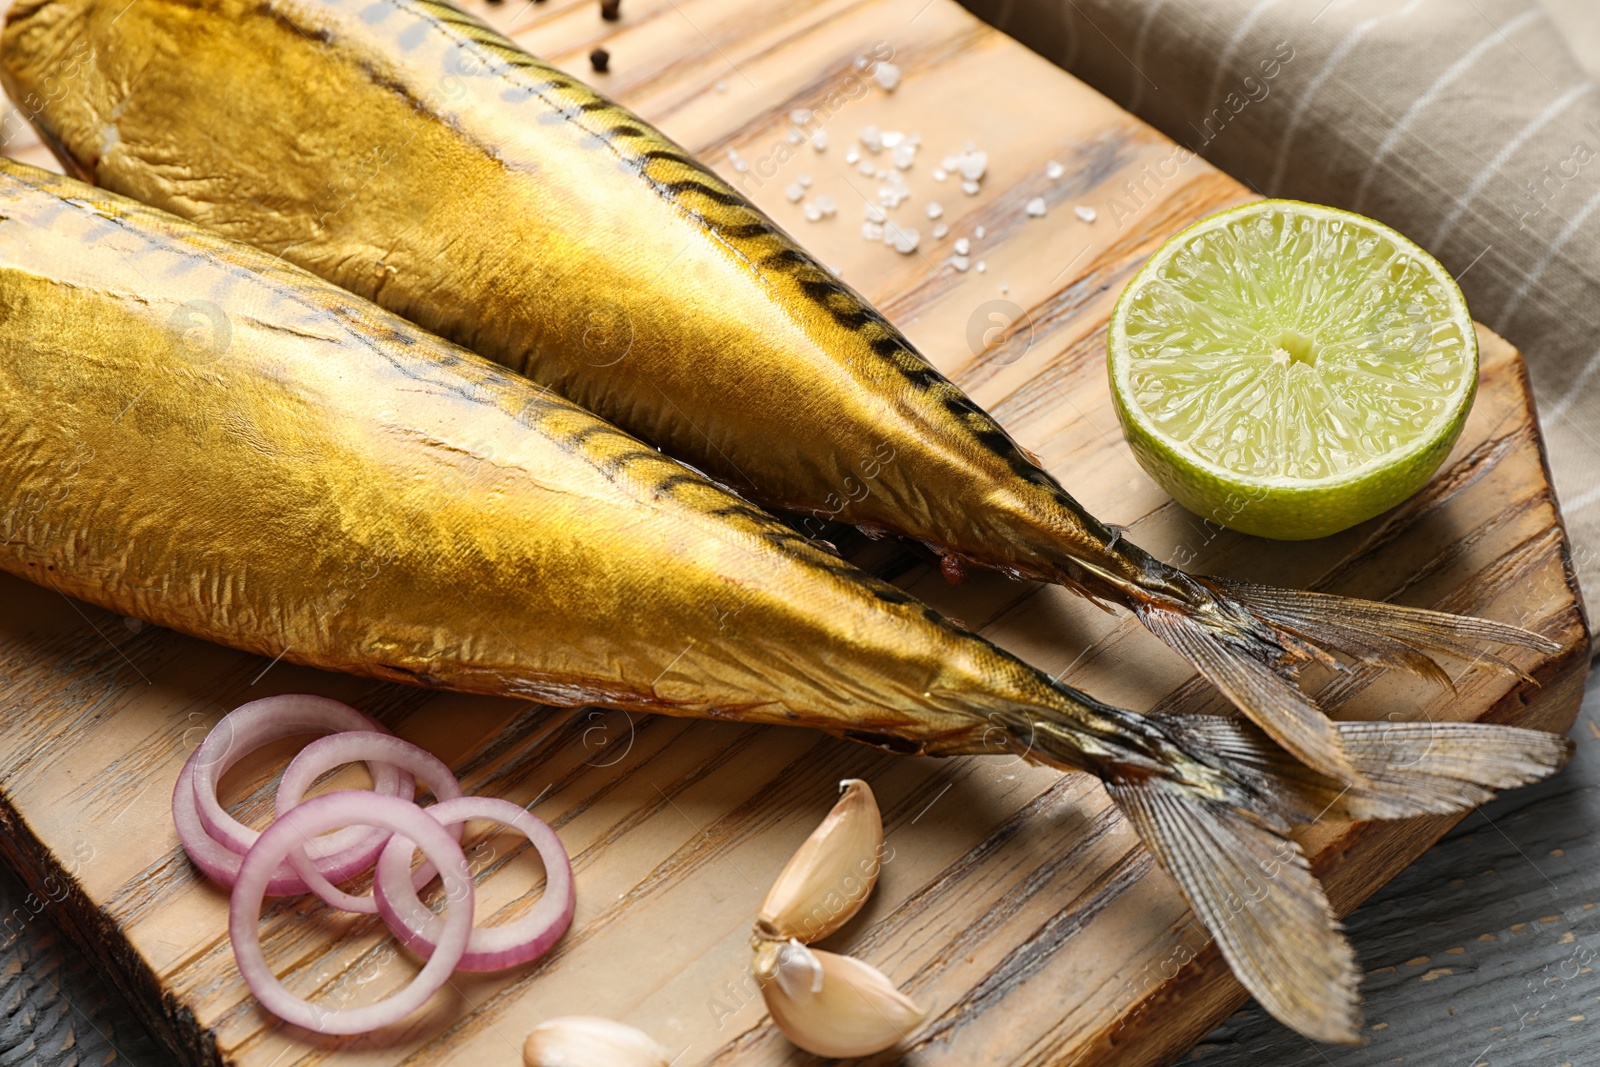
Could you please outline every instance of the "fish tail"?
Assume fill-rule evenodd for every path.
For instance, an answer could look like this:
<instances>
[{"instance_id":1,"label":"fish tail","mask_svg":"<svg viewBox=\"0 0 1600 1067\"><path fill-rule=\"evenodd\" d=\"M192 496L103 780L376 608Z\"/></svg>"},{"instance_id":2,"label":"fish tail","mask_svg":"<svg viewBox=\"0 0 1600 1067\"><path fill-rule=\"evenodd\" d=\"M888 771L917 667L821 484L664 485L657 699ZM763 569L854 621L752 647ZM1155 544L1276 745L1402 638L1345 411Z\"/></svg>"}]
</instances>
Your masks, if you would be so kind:
<instances>
[{"instance_id":1,"label":"fish tail","mask_svg":"<svg viewBox=\"0 0 1600 1067\"><path fill-rule=\"evenodd\" d=\"M1448 687L1452 684L1435 657L1444 656L1490 667L1524 679L1533 680L1511 662L1478 646L1485 643L1521 647L1548 653L1559 651L1559 643L1522 627L1481 618L1312 591L1295 590L1213 577L1197 579L1215 594L1237 604L1284 637L1314 650L1340 655L1370 665L1404 669Z\"/></svg>"},{"instance_id":2,"label":"fish tail","mask_svg":"<svg viewBox=\"0 0 1600 1067\"><path fill-rule=\"evenodd\" d=\"M1107 791L1161 865L1172 875L1242 985L1277 1019L1315 1041L1357 1043L1361 1027L1356 959L1322 888L1288 830L1233 800L1212 796L1167 778L1146 777L1108 781Z\"/></svg>"},{"instance_id":3,"label":"fish tail","mask_svg":"<svg viewBox=\"0 0 1600 1067\"><path fill-rule=\"evenodd\" d=\"M1403 669L1448 688L1453 685L1436 657L1454 657L1526 677L1515 665L1476 644L1495 643L1553 651L1560 647L1545 637L1512 625L1405 606L1207 577L1188 579L1183 583L1193 594L1179 601L1162 595L1137 602L1133 608L1150 631L1192 662L1198 671L1285 748L1313 769L1351 783L1358 776L1336 724L1292 680L1295 671L1313 660L1338 669L1342 659L1373 666Z\"/></svg>"},{"instance_id":4,"label":"fish tail","mask_svg":"<svg viewBox=\"0 0 1600 1067\"><path fill-rule=\"evenodd\" d=\"M1174 878L1241 983L1274 1017L1316 1041L1356 1043L1361 1027L1356 959L1325 894L1289 829L1325 818L1368 819L1466 811L1497 790L1551 775L1572 750L1566 739L1539 731L1481 724L1360 722L1332 724L1359 782L1355 786L1306 766L1255 725L1241 718L1116 712L1117 735L1138 741L1088 746L1102 753L1101 762L1087 761L1147 847ZM1042 762L1085 770L1084 744L1064 742L1072 730L1030 713L1024 753Z\"/></svg>"},{"instance_id":5,"label":"fish tail","mask_svg":"<svg viewBox=\"0 0 1600 1067\"><path fill-rule=\"evenodd\" d=\"M1338 726L1344 746L1362 777L1362 782L1329 798L1322 810L1329 817L1351 821L1382 820L1464 812L1492 799L1497 790L1524 785L1547 777L1562 768L1574 749L1571 742L1563 736L1539 730L1492 724L1447 722L1360 722L1340 722Z\"/></svg>"}]
</instances>

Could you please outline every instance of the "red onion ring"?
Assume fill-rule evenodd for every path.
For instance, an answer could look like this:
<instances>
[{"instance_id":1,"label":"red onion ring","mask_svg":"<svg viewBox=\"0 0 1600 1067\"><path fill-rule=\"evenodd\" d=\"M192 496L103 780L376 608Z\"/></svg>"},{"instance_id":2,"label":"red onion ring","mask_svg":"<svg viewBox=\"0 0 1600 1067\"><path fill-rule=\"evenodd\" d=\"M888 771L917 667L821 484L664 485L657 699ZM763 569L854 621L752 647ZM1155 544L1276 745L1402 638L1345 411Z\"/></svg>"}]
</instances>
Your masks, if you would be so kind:
<instances>
[{"instance_id":1,"label":"red onion ring","mask_svg":"<svg viewBox=\"0 0 1600 1067\"><path fill-rule=\"evenodd\" d=\"M209 879L220 886L232 888L235 884L244 858L210 837L200 819L195 799L194 772L195 754L191 754L180 773L174 787L172 805L173 820L180 842L191 861ZM307 883L292 869L286 865L270 879L265 891L269 896L287 896L303 894L308 891ZM371 864L372 860L369 856L363 863L342 877L352 877Z\"/></svg>"},{"instance_id":2,"label":"red onion ring","mask_svg":"<svg viewBox=\"0 0 1600 1067\"><path fill-rule=\"evenodd\" d=\"M447 801L462 796L460 784L448 767L426 750L394 736L367 731L348 731L327 736L310 743L296 755L282 775L276 797L275 808L280 817L300 805L305 792L320 775L343 764L366 761L369 765L396 768L409 773L429 787L438 801ZM304 850L294 850L288 860L310 891L333 907L356 913L378 914L378 906L372 894L357 896L341 890L319 872ZM418 890L434 877L432 867L424 866L413 874L413 886ZM460 841L462 825L445 825L455 840Z\"/></svg>"},{"instance_id":3,"label":"red onion ring","mask_svg":"<svg viewBox=\"0 0 1600 1067\"><path fill-rule=\"evenodd\" d=\"M455 825L474 818L492 820L523 833L538 852L546 869L546 887L538 902L526 914L507 924L473 929L456 968L467 971L492 971L527 962L543 954L569 927L574 911L573 879L567 853L552 829L525 809L504 799L469 796L443 801L424 810L444 826ZM380 856L373 882L378 911L397 938L419 955L430 956L447 932L444 923L419 898L408 875L414 848L409 840L393 836ZM428 864L416 872L433 874Z\"/></svg>"},{"instance_id":4,"label":"red onion ring","mask_svg":"<svg viewBox=\"0 0 1600 1067\"><path fill-rule=\"evenodd\" d=\"M193 753L179 775L173 791L172 814L179 839L190 859L212 882L230 889L235 883L243 857L215 840L207 833L198 813L193 782L195 757ZM389 835L378 831L370 842L334 856L314 861L316 868L332 879L341 881L354 877L371 868ZM305 880L286 862L270 880L267 891L270 896L291 896L311 891Z\"/></svg>"},{"instance_id":5,"label":"red onion ring","mask_svg":"<svg viewBox=\"0 0 1600 1067\"><path fill-rule=\"evenodd\" d=\"M271 742L300 734L357 731L388 733L387 728L348 705L326 698L300 694L267 697L241 705L221 719L190 758L194 765L194 787L200 820L213 840L242 855L252 846L260 832L245 826L223 810L217 795L219 779L244 756ZM309 844L305 850L312 860L330 859L347 850L369 846L376 840L379 848L388 835L352 825L348 830ZM411 798L415 784L396 767L370 765L374 793Z\"/></svg>"},{"instance_id":6,"label":"red onion ring","mask_svg":"<svg viewBox=\"0 0 1600 1067\"><path fill-rule=\"evenodd\" d=\"M342 790L315 797L293 808L262 832L243 860L230 902L229 934L240 972L262 1006L282 1020L325 1035L363 1033L392 1024L418 1008L444 984L460 960L471 935L474 904L470 869L459 845L439 823L411 801L364 790ZM328 1011L290 993L270 970L260 943L259 921L265 894L275 870L307 839L332 829L353 826L373 826L405 837L407 850L417 846L444 873L444 884L451 901L441 925L436 948L420 972L404 990L378 1003L350 1009Z\"/></svg>"}]
</instances>

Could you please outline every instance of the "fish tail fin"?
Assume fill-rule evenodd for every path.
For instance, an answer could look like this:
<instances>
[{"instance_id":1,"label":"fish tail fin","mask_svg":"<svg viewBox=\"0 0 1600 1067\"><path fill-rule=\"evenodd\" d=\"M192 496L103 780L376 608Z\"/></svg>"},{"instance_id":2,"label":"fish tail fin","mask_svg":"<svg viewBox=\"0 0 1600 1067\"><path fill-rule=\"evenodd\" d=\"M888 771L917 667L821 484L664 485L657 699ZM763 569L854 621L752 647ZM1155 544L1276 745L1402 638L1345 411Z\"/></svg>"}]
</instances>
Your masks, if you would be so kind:
<instances>
[{"instance_id":1,"label":"fish tail fin","mask_svg":"<svg viewBox=\"0 0 1600 1067\"><path fill-rule=\"evenodd\" d=\"M1313 1040L1336 1043L1358 1042L1361 1024L1356 957L1303 853L1282 827L1243 807L1166 778L1149 776L1107 781L1108 792L1148 848L1179 885L1199 921L1208 929L1236 977L1271 1015Z\"/></svg>"},{"instance_id":2,"label":"fish tail fin","mask_svg":"<svg viewBox=\"0 0 1600 1067\"><path fill-rule=\"evenodd\" d=\"M1314 700L1292 681L1294 671L1312 661L1339 668L1340 657L1366 665L1406 670L1452 689L1452 682L1435 657L1440 655L1485 664L1525 678L1520 668L1475 643L1496 643L1554 652L1560 647L1545 637L1513 625L1406 606L1207 577L1186 582L1195 594L1183 602L1159 597L1135 605L1135 610L1150 631L1189 660L1199 672L1278 742L1314 770L1352 782L1358 774L1338 730Z\"/></svg>"},{"instance_id":3,"label":"fish tail fin","mask_svg":"<svg viewBox=\"0 0 1600 1067\"><path fill-rule=\"evenodd\" d=\"M1329 800L1325 811L1333 818L1357 821L1464 812L1490 800L1498 790L1524 785L1550 776L1564 766L1574 748L1566 737L1545 731L1493 724L1446 722L1375 722L1340 722L1338 726L1347 751L1362 777L1360 784Z\"/></svg>"},{"instance_id":4,"label":"fish tail fin","mask_svg":"<svg viewBox=\"0 0 1600 1067\"><path fill-rule=\"evenodd\" d=\"M1559 651L1559 643L1519 626L1476 617L1311 591L1304 591L1211 577L1196 579L1214 594L1236 604L1291 643L1301 645L1312 654L1341 655L1364 664L1403 669L1450 688L1452 682L1437 661L1438 655L1487 666L1532 681L1518 666L1480 646L1488 644L1527 648L1549 653Z\"/></svg>"},{"instance_id":5,"label":"fish tail fin","mask_svg":"<svg viewBox=\"0 0 1600 1067\"><path fill-rule=\"evenodd\" d=\"M1501 788L1523 784L1555 772L1571 752L1566 739L1540 731L1469 723L1338 723L1333 726L1360 781L1353 785L1307 767L1253 723L1241 718L1180 715L1139 716L1110 709L1097 709L1117 723L1114 733L1127 746L1092 767L1144 843L1176 881L1241 983L1274 1017L1315 1040L1346 1043L1359 1041L1360 1017L1356 960L1319 882L1288 830L1327 817L1346 819L1392 818L1469 810ZM1028 754L1044 762L1083 768L1082 748L1053 742L1074 729L1029 715Z\"/></svg>"},{"instance_id":6,"label":"fish tail fin","mask_svg":"<svg viewBox=\"0 0 1600 1067\"><path fill-rule=\"evenodd\" d=\"M1344 750L1335 724L1318 705L1289 678L1286 673L1313 656L1310 651L1280 641L1276 632L1242 607L1221 599L1195 609L1161 602L1141 603L1134 608L1147 629L1184 657L1227 698L1295 757L1319 772L1347 782L1355 780L1357 773Z\"/></svg>"},{"instance_id":7,"label":"fish tail fin","mask_svg":"<svg viewBox=\"0 0 1600 1067\"><path fill-rule=\"evenodd\" d=\"M1193 715L1155 715L1147 717L1192 759L1209 766L1224 768L1258 804L1253 810L1270 811L1293 824L1308 824L1325 818L1349 821L1383 820L1466 812L1492 798L1498 790L1529 784L1557 772L1572 754L1572 742L1561 735L1521 727L1469 722L1391 721L1347 721L1333 724L1360 779L1356 784L1346 783L1305 766L1252 723L1240 718Z\"/></svg>"}]
</instances>

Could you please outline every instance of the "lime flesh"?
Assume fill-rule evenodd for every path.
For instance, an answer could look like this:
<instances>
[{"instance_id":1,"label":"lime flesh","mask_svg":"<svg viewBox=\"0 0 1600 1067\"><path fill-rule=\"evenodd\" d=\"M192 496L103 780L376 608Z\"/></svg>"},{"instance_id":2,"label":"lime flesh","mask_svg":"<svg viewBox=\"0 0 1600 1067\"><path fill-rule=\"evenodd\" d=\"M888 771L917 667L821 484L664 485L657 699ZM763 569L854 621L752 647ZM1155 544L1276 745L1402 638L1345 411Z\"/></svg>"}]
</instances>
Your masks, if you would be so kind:
<instances>
[{"instance_id":1,"label":"lime flesh","mask_svg":"<svg viewBox=\"0 0 1600 1067\"><path fill-rule=\"evenodd\" d=\"M1240 531L1280 539L1314 538L1338 532L1397 505L1424 485L1448 455L1470 410L1477 383L1478 342L1463 296L1448 272L1425 251L1389 227L1350 212L1290 201L1269 199L1210 215L1166 242L1129 283L1113 312L1108 341L1111 388L1126 437L1142 467L1179 502L1202 517Z\"/></svg>"}]
</instances>

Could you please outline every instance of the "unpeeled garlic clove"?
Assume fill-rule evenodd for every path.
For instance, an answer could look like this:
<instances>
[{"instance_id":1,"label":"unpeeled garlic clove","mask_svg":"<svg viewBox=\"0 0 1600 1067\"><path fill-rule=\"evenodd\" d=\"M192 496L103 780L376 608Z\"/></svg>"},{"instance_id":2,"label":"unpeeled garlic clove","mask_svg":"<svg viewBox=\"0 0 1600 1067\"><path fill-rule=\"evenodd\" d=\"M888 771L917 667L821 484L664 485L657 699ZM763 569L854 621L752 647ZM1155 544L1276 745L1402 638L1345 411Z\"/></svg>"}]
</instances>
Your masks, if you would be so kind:
<instances>
[{"instance_id":1,"label":"unpeeled garlic clove","mask_svg":"<svg viewBox=\"0 0 1600 1067\"><path fill-rule=\"evenodd\" d=\"M757 972L763 997L774 1022L792 1043L804 1050L823 1057L849 1057L866 1055L888 1049L909 1035L925 1019L925 1013L875 968L854 958L808 948L793 941L771 946L758 956Z\"/></svg>"},{"instance_id":2,"label":"unpeeled garlic clove","mask_svg":"<svg viewBox=\"0 0 1600 1067\"><path fill-rule=\"evenodd\" d=\"M881 815L871 788L863 780L851 779L841 782L842 796L820 825L799 848L773 884L758 914L763 936L779 940L794 938L809 943L835 932L857 913L875 886L881 866L884 836Z\"/></svg>"},{"instance_id":3,"label":"unpeeled garlic clove","mask_svg":"<svg viewBox=\"0 0 1600 1067\"><path fill-rule=\"evenodd\" d=\"M668 1067L670 1058L666 1050L640 1030L608 1019L589 1016L568 1016L548 1020L538 1025L528 1034L523 1047L523 1058L527 1067Z\"/></svg>"}]
</instances>

